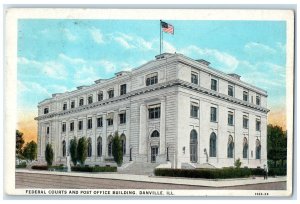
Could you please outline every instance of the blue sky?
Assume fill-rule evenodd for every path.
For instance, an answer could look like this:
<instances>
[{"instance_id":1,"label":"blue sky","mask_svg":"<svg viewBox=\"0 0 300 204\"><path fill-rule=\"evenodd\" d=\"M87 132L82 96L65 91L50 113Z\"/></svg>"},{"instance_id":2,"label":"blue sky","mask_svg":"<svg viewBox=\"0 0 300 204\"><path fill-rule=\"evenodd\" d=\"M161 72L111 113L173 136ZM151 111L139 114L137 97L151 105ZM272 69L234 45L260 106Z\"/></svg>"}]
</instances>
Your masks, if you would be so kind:
<instances>
[{"instance_id":1,"label":"blue sky","mask_svg":"<svg viewBox=\"0 0 300 204\"><path fill-rule=\"evenodd\" d=\"M37 104L44 99L51 97L52 93L62 92L74 90L77 86L92 84L96 79L113 77L114 73L123 70L129 70L153 59L155 55L159 54L159 21L147 20L62 20L23 20L18 21L18 111L37 111ZM184 54L194 59L204 59L211 62L211 66L226 73L236 73L242 76L242 80L269 91L268 103L270 109L285 108L285 96L286 32L286 24L282 21L185 21L165 20L174 26L176 35L164 34L164 52L175 52Z\"/></svg>"}]
</instances>

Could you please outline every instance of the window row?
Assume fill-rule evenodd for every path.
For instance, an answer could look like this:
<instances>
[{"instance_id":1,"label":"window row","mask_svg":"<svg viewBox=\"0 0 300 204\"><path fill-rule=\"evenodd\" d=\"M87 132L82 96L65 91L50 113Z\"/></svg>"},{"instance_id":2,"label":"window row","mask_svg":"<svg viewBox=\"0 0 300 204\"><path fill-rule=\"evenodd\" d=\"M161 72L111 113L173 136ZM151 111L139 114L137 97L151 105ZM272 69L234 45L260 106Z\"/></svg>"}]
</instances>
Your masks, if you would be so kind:
<instances>
[{"instance_id":1,"label":"window row","mask_svg":"<svg viewBox=\"0 0 300 204\"><path fill-rule=\"evenodd\" d=\"M119 116L119 124L125 124L126 122L126 113L120 113ZM107 124L108 126L112 126L114 122L113 118L113 114L109 115L108 114L106 121L107 119ZM103 127L103 119L102 117L98 117L96 120L96 124L95 124L97 128L102 127ZM93 125L92 118L88 118L87 121L87 129L92 129L93 127ZM82 130L83 128L83 120L79 120L78 123L78 130ZM71 121L69 124L69 131L74 131L74 121ZM66 132L66 122L63 122L62 125L62 132ZM48 131L48 129L46 130ZM48 134L50 133L46 133Z\"/></svg>"},{"instance_id":2,"label":"window row","mask_svg":"<svg viewBox=\"0 0 300 204\"><path fill-rule=\"evenodd\" d=\"M197 131L193 129L190 134L190 161L193 162L197 162L198 160L198 136ZM217 157L217 136L214 132L210 134L209 147L209 153L205 152L210 157ZM230 134L228 138L227 149L227 158L233 158L234 154L234 143L233 138ZM247 159L248 157L249 148L248 142L246 136L243 140L243 159ZM259 140L257 138L256 142L256 146L255 151L256 152L255 157L257 159L261 159L261 144Z\"/></svg>"},{"instance_id":3,"label":"window row","mask_svg":"<svg viewBox=\"0 0 300 204\"><path fill-rule=\"evenodd\" d=\"M218 80L213 78L212 77L210 86L211 90L216 91L218 91ZM197 73L192 71L191 76L191 83L198 85L199 83L198 75ZM230 84L228 86L228 95L232 97L234 97L234 85ZM243 100L249 102L249 95L248 91L243 91ZM261 105L261 97L258 95L257 94L255 104L257 105ZM254 103L253 99L253 95L251 98L251 103Z\"/></svg>"},{"instance_id":4,"label":"window row","mask_svg":"<svg viewBox=\"0 0 300 204\"><path fill-rule=\"evenodd\" d=\"M190 109L190 117L195 118L199 118L199 105L197 104L192 103ZM211 107L210 110L210 121L213 122L217 122L217 108L215 107ZM232 111L228 111L228 121L227 121L229 126L233 126L234 124L234 114ZM243 115L243 127L244 129L248 129L249 125L249 120L248 115ZM256 121L256 131L260 131L261 129L261 122L260 118L257 118Z\"/></svg>"}]
</instances>

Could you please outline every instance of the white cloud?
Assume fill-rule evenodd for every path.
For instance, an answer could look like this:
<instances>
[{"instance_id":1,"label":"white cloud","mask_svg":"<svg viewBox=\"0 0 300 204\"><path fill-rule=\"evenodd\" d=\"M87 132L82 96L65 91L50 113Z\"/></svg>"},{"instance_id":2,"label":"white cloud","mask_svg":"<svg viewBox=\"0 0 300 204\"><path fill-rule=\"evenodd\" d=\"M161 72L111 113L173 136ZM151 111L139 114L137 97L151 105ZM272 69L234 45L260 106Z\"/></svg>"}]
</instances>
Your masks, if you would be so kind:
<instances>
[{"instance_id":1,"label":"white cloud","mask_svg":"<svg viewBox=\"0 0 300 204\"><path fill-rule=\"evenodd\" d=\"M94 27L89 30L91 35L93 39L97 44L101 44L104 43L103 36L103 35L100 30L101 29L98 29Z\"/></svg>"},{"instance_id":2,"label":"white cloud","mask_svg":"<svg viewBox=\"0 0 300 204\"><path fill-rule=\"evenodd\" d=\"M100 66L102 67L100 68L104 68L107 73L112 73L116 71L116 65L113 63L109 61L105 60L101 60L96 63Z\"/></svg>"},{"instance_id":3,"label":"white cloud","mask_svg":"<svg viewBox=\"0 0 300 204\"><path fill-rule=\"evenodd\" d=\"M55 84L47 86L47 89L51 90L51 93L63 93L67 91L68 91L67 87L60 85L56 85Z\"/></svg>"},{"instance_id":4,"label":"white cloud","mask_svg":"<svg viewBox=\"0 0 300 204\"><path fill-rule=\"evenodd\" d=\"M166 41L163 41L163 52L174 53L176 52L176 48L170 43Z\"/></svg>"},{"instance_id":5,"label":"white cloud","mask_svg":"<svg viewBox=\"0 0 300 204\"><path fill-rule=\"evenodd\" d=\"M238 66L239 64L239 60L235 57L225 52L220 51L216 49L200 48L194 45L192 45L180 50L181 53L188 55L195 55L195 54L200 57L205 59L206 58L212 58L214 59L221 64L222 68L225 72L234 72Z\"/></svg>"},{"instance_id":6,"label":"white cloud","mask_svg":"<svg viewBox=\"0 0 300 204\"><path fill-rule=\"evenodd\" d=\"M94 67L84 65L86 66L81 67L77 69L74 75L74 81L75 79L76 84L88 84L92 83L98 78L97 73Z\"/></svg>"},{"instance_id":7,"label":"white cloud","mask_svg":"<svg viewBox=\"0 0 300 204\"><path fill-rule=\"evenodd\" d=\"M134 46L128 42L128 40L122 37L115 37L114 40L120 44L122 46L127 49L135 48L134 47Z\"/></svg>"},{"instance_id":8,"label":"white cloud","mask_svg":"<svg viewBox=\"0 0 300 204\"><path fill-rule=\"evenodd\" d=\"M153 42L154 44L155 40L148 41L141 37L136 35L130 35L123 33L117 32L119 33L112 34L112 39L123 47L127 49L133 49L133 48L142 50L146 51L151 50L153 50Z\"/></svg>"},{"instance_id":9,"label":"white cloud","mask_svg":"<svg viewBox=\"0 0 300 204\"><path fill-rule=\"evenodd\" d=\"M73 41L77 40L77 36L72 33L69 29L63 29L63 32L66 37L69 41Z\"/></svg>"},{"instance_id":10,"label":"white cloud","mask_svg":"<svg viewBox=\"0 0 300 204\"><path fill-rule=\"evenodd\" d=\"M277 42L276 45L277 49L278 47L281 52L286 52L286 44L280 43L282 42Z\"/></svg>"},{"instance_id":11,"label":"white cloud","mask_svg":"<svg viewBox=\"0 0 300 204\"><path fill-rule=\"evenodd\" d=\"M256 52L260 53L261 52L269 54L275 54L276 52L277 51L273 48L264 44L260 43L252 42L247 43L244 47L245 51L249 53L258 53Z\"/></svg>"},{"instance_id":12,"label":"white cloud","mask_svg":"<svg viewBox=\"0 0 300 204\"><path fill-rule=\"evenodd\" d=\"M64 79L66 78L68 74L65 70L65 66L62 64L55 62L49 61L51 62L46 62L43 66L43 72L48 76L52 78L59 79Z\"/></svg>"},{"instance_id":13,"label":"white cloud","mask_svg":"<svg viewBox=\"0 0 300 204\"><path fill-rule=\"evenodd\" d=\"M19 87L21 92L27 92L25 93L29 92L33 94L32 95L42 94L43 95L47 97L50 97L51 95L47 90L46 88L39 84L35 82L24 82L18 81L18 89Z\"/></svg>"},{"instance_id":14,"label":"white cloud","mask_svg":"<svg viewBox=\"0 0 300 204\"><path fill-rule=\"evenodd\" d=\"M71 64L83 64L87 62L83 59L81 58L73 58L66 55L62 53L60 53L59 56L59 58L66 61Z\"/></svg>"}]
</instances>

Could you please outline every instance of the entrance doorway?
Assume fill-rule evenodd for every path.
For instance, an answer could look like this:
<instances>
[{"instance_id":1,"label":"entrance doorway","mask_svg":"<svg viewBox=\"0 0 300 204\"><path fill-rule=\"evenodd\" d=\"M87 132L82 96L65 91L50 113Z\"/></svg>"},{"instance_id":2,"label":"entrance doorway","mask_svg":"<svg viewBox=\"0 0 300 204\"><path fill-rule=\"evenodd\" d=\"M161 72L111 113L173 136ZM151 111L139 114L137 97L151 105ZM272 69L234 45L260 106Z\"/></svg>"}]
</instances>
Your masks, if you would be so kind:
<instances>
[{"instance_id":1,"label":"entrance doorway","mask_svg":"<svg viewBox=\"0 0 300 204\"><path fill-rule=\"evenodd\" d=\"M152 146L151 149L151 162L154 163L156 162L156 158L158 154L158 147L156 146Z\"/></svg>"}]
</instances>

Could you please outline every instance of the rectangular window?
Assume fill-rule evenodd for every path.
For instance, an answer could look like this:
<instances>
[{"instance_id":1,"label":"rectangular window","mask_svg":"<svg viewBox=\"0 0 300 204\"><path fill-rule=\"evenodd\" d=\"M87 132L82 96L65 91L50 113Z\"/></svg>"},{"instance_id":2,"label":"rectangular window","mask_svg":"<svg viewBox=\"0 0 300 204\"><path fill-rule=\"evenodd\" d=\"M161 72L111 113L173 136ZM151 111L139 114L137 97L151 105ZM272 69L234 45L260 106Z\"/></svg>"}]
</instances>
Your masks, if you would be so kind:
<instances>
[{"instance_id":1,"label":"rectangular window","mask_svg":"<svg viewBox=\"0 0 300 204\"><path fill-rule=\"evenodd\" d=\"M74 122L71 122L70 125L70 131L74 131Z\"/></svg>"},{"instance_id":2,"label":"rectangular window","mask_svg":"<svg viewBox=\"0 0 300 204\"><path fill-rule=\"evenodd\" d=\"M103 92L99 92L98 95L98 101L102 101L103 99Z\"/></svg>"},{"instance_id":3,"label":"rectangular window","mask_svg":"<svg viewBox=\"0 0 300 204\"><path fill-rule=\"evenodd\" d=\"M48 125L46 132L46 134L49 134L50 130L49 126Z\"/></svg>"},{"instance_id":4,"label":"rectangular window","mask_svg":"<svg viewBox=\"0 0 300 204\"><path fill-rule=\"evenodd\" d=\"M84 104L84 99L82 98L80 98L79 102L79 106L83 106Z\"/></svg>"},{"instance_id":5,"label":"rectangular window","mask_svg":"<svg viewBox=\"0 0 300 204\"><path fill-rule=\"evenodd\" d=\"M108 94L108 98L113 98L114 96L114 89L112 89L107 92Z\"/></svg>"},{"instance_id":6,"label":"rectangular window","mask_svg":"<svg viewBox=\"0 0 300 204\"><path fill-rule=\"evenodd\" d=\"M126 94L126 84L124 84L120 86L120 95L122 95Z\"/></svg>"},{"instance_id":7,"label":"rectangular window","mask_svg":"<svg viewBox=\"0 0 300 204\"><path fill-rule=\"evenodd\" d=\"M244 101L248 101L248 92L247 91L243 91L243 99Z\"/></svg>"},{"instance_id":8,"label":"rectangular window","mask_svg":"<svg viewBox=\"0 0 300 204\"><path fill-rule=\"evenodd\" d=\"M78 130L82 130L83 128L83 121L78 121Z\"/></svg>"},{"instance_id":9,"label":"rectangular window","mask_svg":"<svg viewBox=\"0 0 300 204\"><path fill-rule=\"evenodd\" d=\"M66 132L66 123L62 123L62 132Z\"/></svg>"},{"instance_id":10,"label":"rectangular window","mask_svg":"<svg viewBox=\"0 0 300 204\"><path fill-rule=\"evenodd\" d=\"M75 108L75 101L71 101L71 107L72 109Z\"/></svg>"},{"instance_id":11,"label":"rectangular window","mask_svg":"<svg viewBox=\"0 0 300 204\"><path fill-rule=\"evenodd\" d=\"M234 89L232 85L228 85L228 95L233 97L234 95Z\"/></svg>"},{"instance_id":12,"label":"rectangular window","mask_svg":"<svg viewBox=\"0 0 300 204\"><path fill-rule=\"evenodd\" d=\"M44 114L48 114L49 112L49 108L44 108Z\"/></svg>"},{"instance_id":13,"label":"rectangular window","mask_svg":"<svg viewBox=\"0 0 300 204\"><path fill-rule=\"evenodd\" d=\"M64 103L63 106L63 110L67 110L67 103Z\"/></svg>"},{"instance_id":14,"label":"rectangular window","mask_svg":"<svg viewBox=\"0 0 300 204\"><path fill-rule=\"evenodd\" d=\"M93 102L93 96L89 96L88 99L88 104L94 103Z\"/></svg>"},{"instance_id":15,"label":"rectangular window","mask_svg":"<svg viewBox=\"0 0 300 204\"><path fill-rule=\"evenodd\" d=\"M260 105L260 96L256 96L256 105Z\"/></svg>"},{"instance_id":16,"label":"rectangular window","mask_svg":"<svg viewBox=\"0 0 300 204\"><path fill-rule=\"evenodd\" d=\"M194 118L198 118L198 113L199 107L195 105L191 105L190 116Z\"/></svg>"},{"instance_id":17,"label":"rectangular window","mask_svg":"<svg viewBox=\"0 0 300 204\"><path fill-rule=\"evenodd\" d=\"M215 79L211 79L211 90L217 91L217 80Z\"/></svg>"},{"instance_id":18,"label":"rectangular window","mask_svg":"<svg viewBox=\"0 0 300 204\"><path fill-rule=\"evenodd\" d=\"M87 129L92 129L92 118L88 118Z\"/></svg>"},{"instance_id":19,"label":"rectangular window","mask_svg":"<svg viewBox=\"0 0 300 204\"><path fill-rule=\"evenodd\" d=\"M108 119L107 120L108 126L112 126L113 124L113 120L114 119L110 118Z\"/></svg>"},{"instance_id":20,"label":"rectangular window","mask_svg":"<svg viewBox=\"0 0 300 204\"><path fill-rule=\"evenodd\" d=\"M160 118L160 107L156 107L152 108L149 108L148 111L149 115L149 119L155 119Z\"/></svg>"},{"instance_id":21,"label":"rectangular window","mask_svg":"<svg viewBox=\"0 0 300 204\"><path fill-rule=\"evenodd\" d=\"M104 118L101 117L97 118L97 127L103 127L103 119Z\"/></svg>"},{"instance_id":22,"label":"rectangular window","mask_svg":"<svg viewBox=\"0 0 300 204\"><path fill-rule=\"evenodd\" d=\"M256 131L261 131L261 122L258 118L256 121Z\"/></svg>"},{"instance_id":23,"label":"rectangular window","mask_svg":"<svg viewBox=\"0 0 300 204\"><path fill-rule=\"evenodd\" d=\"M146 86L153 85L153 84L157 84L158 82L158 74L156 73L151 74L147 75L146 80Z\"/></svg>"},{"instance_id":24,"label":"rectangular window","mask_svg":"<svg viewBox=\"0 0 300 204\"><path fill-rule=\"evenodd\" d=\"M126 113L123 113L119 114L120 125L121 124L125 124L126 122Z\"/></svg>"},{"instance_id":25,"label":"rectangular window","mask_svg":"<svg viewBox=\"0 0 300 204\"><path fill-rule=\"evenodd\" d=\"M217 108L215 107L211 107L211 111L210 118L211 122L216 122L217 120Z\"/></svg>"},{"instance_id":26,"label":"rectangular window","mask_svg":"<svg viewBox=\"0 0 300 204\"><path fill-rule=\"evenodd\" d=\"M198 84L198 74L193 72L192 71L191 78L191 83L199 85Z\"/></svg>"},{"instance_id":27,"label":"rectangular window","mask_svg":"<svg viewBox=\"0 0 300 204\"><path fill-rule=\"evenodd\" d=\"M243 118L243 127L244 129L248 129L248 117L244 115Z\"/></svg>"},{"instance_id":28,"label":"rectangular window","mask_svg":"<svg viewBox=\"0 0 300 204\"><path fill-rule=\"evenodd\" d=\"M228 125L233 126L234 122L234 117L233 112L228 112Z\"/></svg>"}]
</instances>

